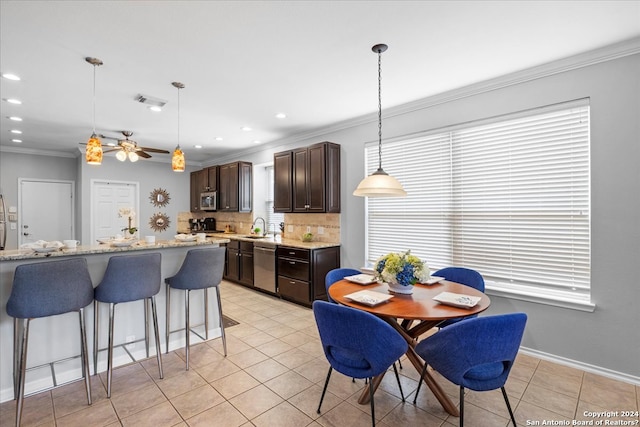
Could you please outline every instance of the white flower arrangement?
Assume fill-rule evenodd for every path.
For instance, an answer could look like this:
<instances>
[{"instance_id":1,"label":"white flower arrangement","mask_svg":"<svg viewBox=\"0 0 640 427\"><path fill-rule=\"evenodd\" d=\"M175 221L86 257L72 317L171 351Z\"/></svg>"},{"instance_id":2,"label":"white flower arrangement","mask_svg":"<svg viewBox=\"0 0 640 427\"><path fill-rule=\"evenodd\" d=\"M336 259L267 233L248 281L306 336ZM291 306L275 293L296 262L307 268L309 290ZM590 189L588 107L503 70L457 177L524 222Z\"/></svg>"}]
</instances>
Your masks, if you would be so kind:
<instances>
[{"instance_id":1,"label":"white flower arrangement","mask_svg":"<svg viewBox=\"0 0 640 427\"><path fill-rule=\"evenodd\" d=\"M134 210L129 207L123 207L118 209L118 217L126 217L128 220L128 226L123 228L122 231L127 232L131 235L135 234L139 228L132 226L133 219L136 215Z\"/></svg>"}]
</instances>

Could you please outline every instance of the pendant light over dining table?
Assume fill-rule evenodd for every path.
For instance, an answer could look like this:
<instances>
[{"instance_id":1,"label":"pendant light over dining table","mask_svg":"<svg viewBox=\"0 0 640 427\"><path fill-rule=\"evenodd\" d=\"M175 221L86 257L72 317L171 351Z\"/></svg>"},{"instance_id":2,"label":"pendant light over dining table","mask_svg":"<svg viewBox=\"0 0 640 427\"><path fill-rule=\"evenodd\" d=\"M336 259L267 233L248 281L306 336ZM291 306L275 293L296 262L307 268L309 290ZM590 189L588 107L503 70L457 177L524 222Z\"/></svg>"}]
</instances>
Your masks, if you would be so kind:
<instances>
[{"instance_id":1,"label":"pendant light over dining table","mask_svg":"<svg viewBox=\"0 0 640 427\"><path fill-rule=\"evenodd\" d=\"M387 50L388 46L385 44L378 44L372 47L372 51L378 54L378 169L360 182L353 195L364 197L405 197L407 193L403 188L399 181L385 172L382 168L381 151L382 153L382 117L381 94L381 54Z\"/></svg>"},{"instance_id":2,"label":"pendant light over dining table","mask_svg":"<svg viewBox=\"0 0 640 427\"><path fill-rule=\"evenodd\" d=\"M103 65L103 63L100 59L89 57L84 58L89 64L93 65L93 132L86 145L85 157L87 164L94 165L101 165L103 153L101 142L97 135L95 129L95 106L96 92L95 88L96 84L96 77L95 71L97 66Z\"/></svg>"},{"instance_id":3,"label":"pendant light over dining table","mask_svg":"<svg viewBox=\"0 0 640 427\"><path fill-rule=\"evenodd\" d=\"M172 170L175 172L184 172L185 168L185 157L183 152L180 147L180 89L184 89L185 85L179 82L172 82L172 85L178 89L178 142L172 156Z\"/></svg>"}]
</instances>

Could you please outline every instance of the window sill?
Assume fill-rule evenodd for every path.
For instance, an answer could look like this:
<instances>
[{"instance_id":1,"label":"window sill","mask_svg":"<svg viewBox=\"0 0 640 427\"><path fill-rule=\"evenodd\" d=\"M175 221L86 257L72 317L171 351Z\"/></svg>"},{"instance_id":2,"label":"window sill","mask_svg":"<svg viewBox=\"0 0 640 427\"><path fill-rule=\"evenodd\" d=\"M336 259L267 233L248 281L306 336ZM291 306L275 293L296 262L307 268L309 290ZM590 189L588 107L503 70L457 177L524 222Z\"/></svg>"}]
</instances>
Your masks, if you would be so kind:
<instances>
[{"instance_id":1,"label":"window sill","mask_svg":"<svg viewBox=\"0 0 640 427\"><path fill-rule=\"evenodd\" d=\"M507 286L500 283L487 281L485 284L485 293L491 296L496 296L559 307L564 308L588 312L594 312L596 306L590 300L590 295L586 293L552 290L531 286L519 286L516 288L512 285Z\"/></svg>"}]
</instances>

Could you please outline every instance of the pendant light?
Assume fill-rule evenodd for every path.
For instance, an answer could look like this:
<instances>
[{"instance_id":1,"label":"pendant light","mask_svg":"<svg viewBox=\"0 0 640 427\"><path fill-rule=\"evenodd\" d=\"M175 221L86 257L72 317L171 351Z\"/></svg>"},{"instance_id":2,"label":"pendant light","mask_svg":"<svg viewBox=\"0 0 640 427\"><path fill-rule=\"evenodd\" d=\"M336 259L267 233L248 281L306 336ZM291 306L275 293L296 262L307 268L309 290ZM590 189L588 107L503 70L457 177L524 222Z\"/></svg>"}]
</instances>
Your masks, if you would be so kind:
<instances>
[{"instance_id":1,"label":"pendant light","mask_svg":"<svg viewBox=\"0 0 640 427\"><path fill-rule=\"evenodd\" d=\"M87 164L94 165L101 165L103 154L103 152L100 139L97 137L95 129L95 84L96 80L95 75L96 66L104 65L100 59L89 57L84 58L89 64L93 65L94 70L93 71L93 132L87 143L86 148L85 157Z\"/></svg>"},{"instance_id":2,"label":"pendant light","mask_svg":"<svg viewBox=\"0 0 640 427\"><path fill-rule=\"evenodd\" d=\"M367 177L360 182L353 195L364 197L405 197L407 193L403 188L399 181L386 173L382 168L381 154L382 148L382 118L381 95L381 54L387 50L388 46L384 44L378 44L372 47L372 51L378 54L378 162L378 167L377 171Z\"/></svg>"},{"instance_id":3,"label":"pendant light","mask_svg":"<svg viewBox=\"0 0 640 427\"><path fill-rule=\"evenodd\" d=\"M175 172L184 172L185 168L185 157L183 152L180 148L180 89L184 89L185 85L179 82L172 82L172 85L178 89L178 143L173 153L172 158L172 170Z\"/></svg>"}]
</instances>

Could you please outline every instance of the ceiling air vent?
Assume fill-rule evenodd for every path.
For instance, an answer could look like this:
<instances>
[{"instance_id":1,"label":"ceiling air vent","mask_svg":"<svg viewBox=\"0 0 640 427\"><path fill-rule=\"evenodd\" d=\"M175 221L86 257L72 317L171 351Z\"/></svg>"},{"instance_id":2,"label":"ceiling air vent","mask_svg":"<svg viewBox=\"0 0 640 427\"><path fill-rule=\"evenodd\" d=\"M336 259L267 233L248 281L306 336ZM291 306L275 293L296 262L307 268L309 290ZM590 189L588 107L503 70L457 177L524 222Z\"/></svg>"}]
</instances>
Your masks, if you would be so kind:
<instances>
[{"instance_id":1,"label":"ceiling air vent","mask_svg":"<svg viewBox=\"0 0 640 427\"><path fill-rule=\"evenodd\" d=\"M134 100L140 103L142 103L149 106L162 107L168 102L165 100L142 94L139 94L134 97Z\"/></svg>"}]
</instances>

